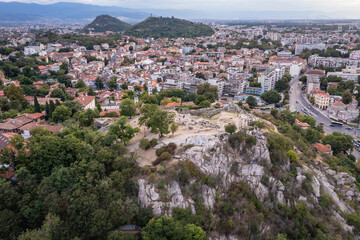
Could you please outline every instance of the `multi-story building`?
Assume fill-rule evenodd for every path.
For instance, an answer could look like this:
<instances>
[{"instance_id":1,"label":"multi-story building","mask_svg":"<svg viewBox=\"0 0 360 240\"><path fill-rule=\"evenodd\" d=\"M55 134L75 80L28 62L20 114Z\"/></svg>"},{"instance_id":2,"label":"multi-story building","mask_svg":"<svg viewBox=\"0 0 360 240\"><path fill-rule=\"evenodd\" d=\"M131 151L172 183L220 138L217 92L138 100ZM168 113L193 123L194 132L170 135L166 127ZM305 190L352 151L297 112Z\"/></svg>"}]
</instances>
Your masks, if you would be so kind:
<instances>
[{"instance_id":1,"label":"multi-story building","mask_svg":"<svg viewBox=\"0 0 360 240\"><path fill-rule=\"evenodd\" d=\"M314 94L314 102L315 106L323 110L327 109L329 106L330 101L330 97L329 94L328 94L323 91L322 91Z\"/></svg>"},{"instance_id":2,"label":"multi-story building","mask_svg":"<svg viewBox=\"0 0 360 240\"><path fill-rule=\"evenodd\" d=\"M309 71L305 74L307 77L307 84L306 93L309 94L314 90L319 89L320 89L320 78L324 76L325 76L325 71L323 70L318 69L314 69Z\"/></svg>"},{"instance_id":3,"label":"multi-story building","mask_svg":"<svg viewBox=\"0 0 360 240\"><path fill-rule=\"evenodd\" d=\"M329 76L334 75L340 77L345 81L352 81L357 82L360 75L360 68L359 68L355 66L347 66L346 69L343 69L339 72L328 72L327 76Z\"/></svg>"},{"instance_id":4,"label":"multi-story building","mask_svg":"<svg viewBox=\"0 0 360 240\"><path fill-rule=\"evenodd\" d=\"M317 49L322 51L326 49L326 45L323 43L316 43L314 44L311 43L307 44L296 44L295 47L295 55L300 55L303 51L303 50L307 49L310 50Z\"/></svg>"},{"instance_id":5,"label":"multi-story building","mask_svg":"<svg viewBox=\"0 0 360 240\"><path fill-rule=\"evenodd\" d=\"M283 67L281 68L271 68L265 71L260 74L259 81L261 84L261 86L264 90L264 92L271 90L275 88L275 83L282 78L285 73L285 68Z\"/></svg>"}]
</instances>

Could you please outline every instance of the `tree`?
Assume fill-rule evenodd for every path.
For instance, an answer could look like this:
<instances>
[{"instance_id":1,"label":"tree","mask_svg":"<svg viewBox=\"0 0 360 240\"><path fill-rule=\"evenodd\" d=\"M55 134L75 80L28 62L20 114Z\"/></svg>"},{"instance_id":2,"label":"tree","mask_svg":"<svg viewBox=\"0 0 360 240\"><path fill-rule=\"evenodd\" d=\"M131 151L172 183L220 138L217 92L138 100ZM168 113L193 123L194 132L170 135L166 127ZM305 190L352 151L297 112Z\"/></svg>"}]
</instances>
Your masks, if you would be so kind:
<instances>
[{"instance_id":1,"label":"tree","mask_svg":"<svg viewBox=\"0 0 360 240\"><path fill-rule=\"evenodd\" d=\"M151 219L147 225L143 229L143 236L144 240L166 240L164 239L173 240L206 240L206 233L202 229L202 228L197 226L193 224L186 224L185 226L178 221L173 220L173 218L167 216L163 216L157 219Z\"/></svg>"},{"instance_id":2,"label":"tree","mask_svg":"<svg viewBox=\"0 0 360 240\"><path fill-rule=\"evenodd\" d=\"M300 77L299 80L300 81L304 84L308 83L307 82L307 76L303 75L305 76Z\"/></svg>"},{"instance_id":3,"label":"tree","mask_svg":"<svg viewBox=\"0 0 360 240\"><path fill-rule=\"evenodd\" d=\"M266 92L261 95L261 98L269 104L271 104L278 103L281 99L281 95L275 90L271 90L267 92Z\"/></svg>"},{"instance_id":4,"label":"tree","mask_svg":"<svg viewBox=\"0 0 360 240\"><path fill-rule=\"evenodd\" d=\"M343 134L338 132L334 132L331 134L329 134L325 136L322 138L322 142L325 144L329 144L331 147L334 153L337 154L343 152L345 152L353 148L353 138L349 135Z\"/></svg>"},{"instance_id":5,"label":"tree","mask_svg":"<svg viewBox=\"0 0 360 240\"><path fill-rule=\"evenodd\" d=\"M85 88L86 86L85 82L82 80L80 80L76 82L75 87L76 88Z\"/></svg>"},{"instance_id":6,"label":"tree","mask_svg":"<svg viewBox=\"0 0 360 240\"><path fill-rule=\"evenodd\" d=\"M204 108L209 108L211 105L210 101L206 100L203 101L199 103L199 107Z\"/></svg>"},{"instance_id":7,"label":"tree","mask_svg":"<svg viewBox=\"0 0 360 240\"><path fill-rule=\"evenodd\" d=\"M204 95L208 101L214 102L217 98L218 100L218 88L215 86L211 86L208 82L197 85L197 94L200 95Z\"/></svg>"},{"instance_id":8,"label":"tree","mask_svg":"<svg viewBox=\"0 0 360 240\"><path fill-rule=\"evenodd\" d=\"M134 101L129 98L126 98L121 102L119 107L120 109L120 113L122 116L126 116L130 117L130 118L136 114L136 110Z\"/></svg>"},{"instance_id":9,"label":"tree","mask_svg":"<svg viewBox=\"0 0 360 240\"><path fill-rule=\"evenodd\" d=\"M118 87L116 80L116 78L112 78L109 82L109 88L114 89L116 90Z\"/></svg>"},{"instance_id":10,"label":"tree","mask_svg":"<svg viewBox=\"0 0 360 240\"><path fill-rule=\"evenodd\" d=\"M95 79L95 85L97 89L103 89L104 87L103 81L102 78L98 77Z\"/></svg>"},{"instance_id":11,"label":"tree","mask_svg":"<svg viewBox=\"0 0 360 240\"><path fill-rule=\"evenodd\" d=\"M344 92L342 95L342 101L344 104L348 104L352 102L352 97L351 93L347 92Z\"/></svg>"},{"instance_id":12,"label":"tree","mask_svg":"<svg viewBox=\"0 0 360 240\"><path fill-rule=\"evenodd\" d=\"M39 103L38 102L36 95L34 98L34 106L35 112L40 113L41 112L41 108Z\"/></svg>"},{"instance_id":13,"label":"tree","mask_svg":"<svg viewBox=\"0 0 360 240\"><path fill-rule=\"evenodd\" d=\"M59 98L63 101L65 101L67 97L65 92L60 88L57 88L55 89L51 92L50 97L55 98Z\"/></svg>"},{"instance_id":14,"label":"tree","mask_svg":"<svg viewBox=\"0 0 360 240\"><path fill-rule=\"evenodd\" d=\"M9 86L4 88L4 93L8 98L11 102L12 101L16 100L20 102L26 101L25 98L23 91L21 87L18 87L13 84L12 84Z\"/></svg>"},{"instance_id":15,"label":"tree","mask_svg":"<svg viewBox=\"0 0 360 240\"><path fill-rule=\"evenodd\" d=\"M164 134L168 134L170 132L169 129L170 125L173 121L174 117L174 114L167 111L162 110L160 109L156 109L150 116L150 118L147 123L150 128L152 133L159 133L161 138Z\"/></svg>"},{"instance_id":16,"label":"tree","mask_svg":"<svg viewBox=\"0 0 360 240\"><path fill-rule=\"evenodd\" d=\"M252 96L248 96L246 100L246 102L249 106L251 108L255 107L256 105L257 107L257 102L256 98Z\"/></svg>"},{"instance_id":17,"label":"tree","mask_svg":"<svg viewBox=\"0 0 360 240\"><path fill-rule=\"evenodd\" d=\"M52 117L55 122L62 122L70 118L72 113L71 109L70 109L67 107L62 105L57 107L56 108L52 114Z\"/></svg>"},{"instance_id":18,"label":"tree","mask_svg":"<svg viewBox=\"0 0 360 240\"><path fill-rule=\"evenodd\" d=\"M78 116L78 120L81 126L92 126L94 122L94 118L98 117L99 114L98 113L96 110L89 109L85 111L82 111Z\"/></svg>"},{"instance_id":19,"label":"tree","mask_svg":"<svg viewBox=\"0 0 360 240\"><path fill-rule=\"evenodd\" d=\"M237 129L236 125L234 124L230 124L226 126L225 127L225 131L228 133L233 134Z\"/></svg>"},{"instance_id":20,"label":"tree","mask_svg":"<svg viewBox=\"0 0 360 240\"><path fill-rule=\"evenodd\" d=\"M129 142L135 135L138 131L139 133L139 128L134 128L127 124L127 119L125 116L121 116L119 120L117 120L114 124L110 126L109 131L110 133L115 135L116 136L125 144Z\"/></svg>"},{"instance_id":21,"label":"tree","mask_svg":"<svg viewBox=\"0 0 360 240\"><path fill-rule=\"evenodd\" d=\"M173 136L174 134L177 130L179 126L180 125L178 125L174 122L172 122L170 126L170 130L172 133Z\"/></svg>"}]
</instances>

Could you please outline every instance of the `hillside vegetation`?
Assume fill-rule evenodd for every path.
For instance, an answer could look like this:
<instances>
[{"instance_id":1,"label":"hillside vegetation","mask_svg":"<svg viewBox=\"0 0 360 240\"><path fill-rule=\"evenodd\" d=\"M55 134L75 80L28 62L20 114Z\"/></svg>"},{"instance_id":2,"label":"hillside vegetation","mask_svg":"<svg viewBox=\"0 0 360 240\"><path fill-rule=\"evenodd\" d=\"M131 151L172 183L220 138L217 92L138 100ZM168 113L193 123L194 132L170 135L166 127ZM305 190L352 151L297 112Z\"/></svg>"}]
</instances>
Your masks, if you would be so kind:
<instances>
[{"instance_id":1,"label":"hillside vegetation","mask_svg":"<svg viewBox=\"0 0 360 240\"><path fill-rule=\"evenodd\" d=\"M208 36L212 35L215 32L208 26L203 24L195 23L185 20L174 18L155 17L151 17L144 20L144 21L133 26L126 31L126 34L131 35L136 37L155 38L167 37L168 38L189 37L189 38L193 37Z\"/></svg>"},{"instance_id":2,"label":"hillside vegetation","mask_svg":"<svg viewBox=\"0 0 360 240\"><path fill-rule=\"evenodd\" d=\"M97 32L104 32L108 31L119 32L123 31L129 28L131 25L116 18L108 15L100 15L92 22L84 27L85 32L86 30L87 32L89 28L93 28L94 30L92 31Z\"/></svg>"}]
</instances>

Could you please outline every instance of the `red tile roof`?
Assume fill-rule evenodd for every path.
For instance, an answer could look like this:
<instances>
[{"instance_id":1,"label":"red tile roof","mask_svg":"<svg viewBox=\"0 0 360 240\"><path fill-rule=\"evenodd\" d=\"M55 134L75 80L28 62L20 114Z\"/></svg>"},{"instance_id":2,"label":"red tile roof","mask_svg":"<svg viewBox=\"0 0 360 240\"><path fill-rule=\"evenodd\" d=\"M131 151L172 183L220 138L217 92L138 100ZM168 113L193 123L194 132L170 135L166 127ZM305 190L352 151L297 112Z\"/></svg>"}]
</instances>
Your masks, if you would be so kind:
<instances>
[{"instance_id":1,"label":"red tile roof","mask_svg":"<svg viewBox=\"0 0 360 240\"><path fill-rule=\"evenodd\" d=\"M320 143L316 143L311 145L318 151L321 152L331 152L332 150L331 151L331 146L329 145L324 145Z\"/></svg>"}]
</instances>

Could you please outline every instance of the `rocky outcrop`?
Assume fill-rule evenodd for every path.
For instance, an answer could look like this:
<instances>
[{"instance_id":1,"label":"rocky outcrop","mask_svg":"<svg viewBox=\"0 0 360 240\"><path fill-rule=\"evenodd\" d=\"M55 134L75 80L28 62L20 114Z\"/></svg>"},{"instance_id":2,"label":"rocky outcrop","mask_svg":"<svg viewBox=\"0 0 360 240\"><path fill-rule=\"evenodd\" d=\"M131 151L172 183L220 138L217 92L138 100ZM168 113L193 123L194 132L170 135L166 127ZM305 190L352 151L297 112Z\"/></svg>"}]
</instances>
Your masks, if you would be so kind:
<instances>
[{"instance_id":1,"label":"rocky outcrop","mask_svg":"<svg viewBox=\"0 0 360 240\"><path fill-rule=\"evenodd\" d=\"M175 181L171 181L171 183L166 185L165 189L161 191L166 194L167 198L162 200L159 193L159 191L155 186L144 179L139 179L138 182L139 187L139 191L138 195L141 206L150 207L152 208L154 215L171 215L173 208L190 208L193 213L195 213L194 203L192 199L185 199L180 188L179 184Z\"/></svg>"}]
</instances>

